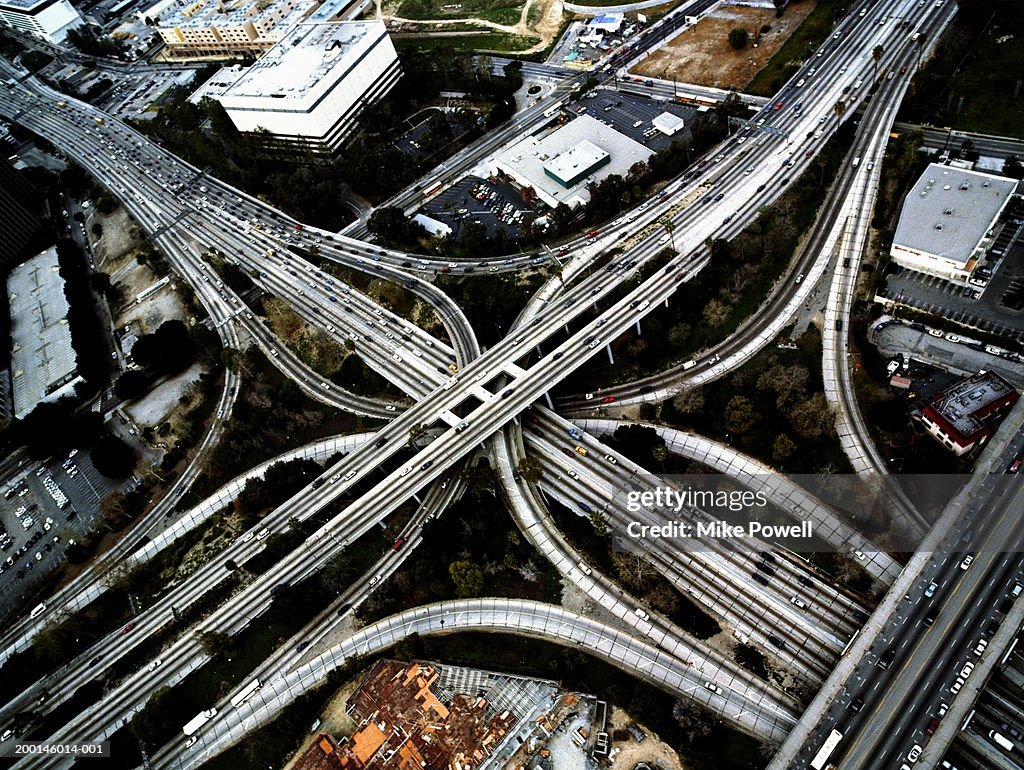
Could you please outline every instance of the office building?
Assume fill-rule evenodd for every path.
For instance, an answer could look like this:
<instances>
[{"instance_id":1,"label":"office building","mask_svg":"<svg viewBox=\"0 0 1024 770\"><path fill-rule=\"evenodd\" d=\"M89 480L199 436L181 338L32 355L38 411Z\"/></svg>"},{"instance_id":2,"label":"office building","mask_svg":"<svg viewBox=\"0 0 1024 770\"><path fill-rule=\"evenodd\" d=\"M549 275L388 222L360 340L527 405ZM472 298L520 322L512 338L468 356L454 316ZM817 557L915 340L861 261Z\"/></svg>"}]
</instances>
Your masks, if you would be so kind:
<instances>
[{"instance_id":1,"label":"office building","mask_svg":"<svg viewBox=\"0 0 1024 770\"><path fill-rule=\"evenodd\" d=\"M993 372L986 372L966 378L934 396L918 417L930 435L958 456L966 454L986 442L995 430L999 420L1017 401L1019 394L1007 381Z\"/></svg>"},{"instance_id":2,"label":"office building","mask_svg":"<svg viewBox=\"0 0 1024 770\"><path fill-rule=\"evenodd\" d=\"M246 132L265 132L269 144L321 151L333 150L344 144L357 128L360 115L391 90L401 77L398 56L382 21L366 22L310 22L299 24L257 62L228 76L214 76L220 85L204 89L202 95L218 100L238 130Z\"/></svg>"},{"instance_id":3,"label":"office building","mask_svg":"<svg viewBox=\"0 0 1024 770\"><path fill-rule=\"evenodd\" d=\"M0 22L4 25L38 37L51 43L63 42L68 32L84 23L83 18L68 0L1 0L0 5Z\"/></svg>"}]
</instances>

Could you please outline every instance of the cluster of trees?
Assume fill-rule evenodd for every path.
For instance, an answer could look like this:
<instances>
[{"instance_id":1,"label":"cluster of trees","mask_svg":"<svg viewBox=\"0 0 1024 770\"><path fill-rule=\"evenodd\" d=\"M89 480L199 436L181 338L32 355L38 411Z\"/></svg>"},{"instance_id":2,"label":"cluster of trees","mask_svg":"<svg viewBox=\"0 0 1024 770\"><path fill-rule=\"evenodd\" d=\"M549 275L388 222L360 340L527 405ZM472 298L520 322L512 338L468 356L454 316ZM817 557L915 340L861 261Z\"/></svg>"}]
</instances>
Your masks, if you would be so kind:
<instances>
[{"instance_id":1,"label":"cluster of trees","mask_svg":"<svg viewBox=\"0 0 1024 770\"><path fill-rule=\"evenodd\" d=\"M559 591L557 573L539 558L532 546L522 538L495 496L493 472L488 468L478 466L462 472L469 474L467 493L441 517L430 522L424 528L424 541L383 586L379 588L359 612L363 622L414 606L453 597L464 598L488 594L553 601Z\"/></svg>"},{"instance_id":2,"label":"cluster of trees","mask_svg":"<svg viewBox=\"0 0 1024 770\"><path fill-rule=\"evenodd\" d=\"M521 310L526 299L540 287L544 278L535 273L527 278L509 273L488 274L472 277L441 275L437 281L437 286L455 300L461 308L475 331L482 345L491 345L504 337L516 316Z\"/></svg>"},{"instance_id":3,"label":"cluster of trees","mask_svg":"<svg viewBox=\"0 0 1024 770\"><path fill-rule=\"evenodd\" d=\"M901 105L899 119L941 126L967 127L973 123L994 127L1019 123L1019 108L1014 97L1019 86L1019 73L1014 56L1020 57L1015 41L997 42L993 30L1017 30L1024 21L1024 8L1013 0L957 0L963 10L955 15L949 27L943 32L941 44L935 47L914 79ZM991 133L1004 133L993 129Z\"/></svg>"},{"instance_id":4,"label":"cluster of trees","mask_svg":"<svg viewBox=\"0 0 1024 770\"><path fill-rule=\"evenodd\" d=\"M196 358L198 349L187 326L181 320L170 320L163 323L153 333L140 336L132 348L131 357L140 368L126 371L116 381L114 391L121 398L130 400L139 397L158 379L164 376L176 374L186 369Z\"/></svg>"},{"instance_id":5,"label":"cluster of trees","mask_svg":"<svg viewBox=\"0 0 1024 770\"><path fill-rule=\"evenodd\" d=\"M821 389L820 374L787 355L772 352L761 354L745 367L730 375L727 387L704 387L687 390L675 397L663 411L663 417L729 440L733 445L783 469L799 472L813 472L821 469L822 463L829 462L834 436L834 415ZM801 344L811 351L815 346L815 340L802 340Z\"/></svg>"},{"instance_id":6,"label":"cluster of trees","mask_svg":"<svg viewBox=\"0 0 1024 770\"><path fill-rule=\"evenodd\" d=\"M75 29L70 30L67 35L67 41L83 53L98 57L114 58L123 56L127 47L125 42L109 35L103 34L98 28L91 25L84 25Z\"/></svg>"},{"instance_id":7,"label":"cluster of trees","mask_svg":"<svg viewBox=\"0 0 1024 770\"><path fill-rule=\"evenodd\" d=\"M57 242L59 272L64 281L64 292L69 305L68 322L71 333L72 345L76 353L76 365L79 373L86 381L88 387L84 393L93 392L109 381L109 353L105 343L106 335L98 313L85 256L80 248L73 240L64 238Z\"/></svg>"},{"instance_id":8,"label":"cluster of trees","mask_svg":"<svg viewBox=\"0 0 1024 770\"><path fill-rule=\"evenodd\" d=\"M313 460L299 458L285 462L277 462L268 467L263 477L248 480L235 501L236 509L243 514L243 525L250 525L272 507L297 492L322 473L322 467Z\"/></svg>"},{"instance_id":9,"label":"cluster of trees","mask_svg":"<svg viewBox=\"0 0 1024 770\"><path fill-rule=\"evenodd\" d=\"M844 125L833 141L817 158L814 165L774 204L762 208L757 219L733 240L715 239L705 243L711 255L709 263L695 276L680 286L667 305L648 315L640 325L641 334L633 330L612 342L617 364L611 365L602 357L592 359L586 373L575 372L558 389L573 392L591 388L595 380L625 381L684 361L698 351L722 340L755 310L797 249L800 236L812 223L825 192L821 179L832 175L841 161L843 150L851 129Z\"/></svg>"}]
</instances>

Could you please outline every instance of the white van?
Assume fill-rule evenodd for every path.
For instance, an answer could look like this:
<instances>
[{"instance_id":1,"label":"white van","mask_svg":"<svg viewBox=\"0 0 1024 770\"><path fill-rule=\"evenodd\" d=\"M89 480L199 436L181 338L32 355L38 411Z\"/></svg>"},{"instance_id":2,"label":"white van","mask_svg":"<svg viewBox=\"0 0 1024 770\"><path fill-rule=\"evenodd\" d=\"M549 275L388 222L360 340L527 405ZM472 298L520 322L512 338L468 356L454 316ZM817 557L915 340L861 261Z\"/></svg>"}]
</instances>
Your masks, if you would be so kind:
<instances>
[{"instance_id":1,"label":"white van","mask_svg":"<svg viewBox=\"0 0 1024 770\"><path fill-rule=\"evenodd\" d=\"M1006 752L1012 752L1014 749L1014 743L1003 736L998 732L992 729L989 733L989 738Z\"/></svg>"}]
</instances>

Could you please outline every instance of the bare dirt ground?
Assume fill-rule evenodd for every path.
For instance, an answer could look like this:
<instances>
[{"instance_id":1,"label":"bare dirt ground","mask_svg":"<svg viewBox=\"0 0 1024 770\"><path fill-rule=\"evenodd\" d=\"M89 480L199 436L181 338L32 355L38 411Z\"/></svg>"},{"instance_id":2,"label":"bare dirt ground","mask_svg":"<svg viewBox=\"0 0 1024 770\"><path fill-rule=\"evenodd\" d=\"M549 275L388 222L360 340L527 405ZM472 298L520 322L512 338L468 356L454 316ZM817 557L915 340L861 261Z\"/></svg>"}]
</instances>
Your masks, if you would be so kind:
<instances>
[{"instance_id":1,"label":"bare dirt ground","mask_svg":"<svg viewBox=\"0 0 1024 770\"><path fill-rule=\"evenodd\" d=\"M686 770L684 766L673 749L645 727L640 725L648 737L640 744L631 738L625 742L612 742L612 749L616 750L616 755L610 766L611 770L631 770L640 762L646 762L652 767L659 767L665 770ZM617 729L624 729L632 720L627 713L620 708L612 706L608 729L609 733Z\"/></svg>"},{"instance_id":2,"label":"bare dirt ground","mask_svg":"<svg viewBox=\"0 0 1024 770\"><path fill-rule=\"evenodd\" d=\"M400 15L401 3L393 0L375 0L372 17L401 24L428 27L471 24L479 27L538 40L535 44L516 52L505 52L525 54L545 50L560 32L563 13L562 0L526 0L522 8L519 21L515 25L501 24L489 20L472 17L425 19L412 19L404 18ZM474 34L463 30L460 34Z\"/></svg>"},{"instance_id":3,"label":"bare dirt ground","mask_svg":"<svg viewBox=\"0 0 1024 770\"><path fill-rule=\"evenodd\" d=\"M128 404L124 409L134 421L144 426L156 427L179 407L179 398L186 395L193 383L197 382L204 369L198 364L194 364L190 368L178 375L166 380L154 388L140 400Z\"/></svg>"},{"instance_id":4,"label":"bare dirt ground","mask_svg":"<svg viewBox=\"0 0 1024 770\"><path fill-rule=\"evenodd\" d=\"M631 70L631 74L727 89L742 90L784 43L816 6L814 1L790 4L784 17L776 20L773 10L735 6L723 6L691 28L678 35ZM750 40L744 50L735 51L728 42L728 31L738 27L748 30ZM753 35L764 25L769 25L772 29L760 37L757 48L752 47Z\"/></svg>"}]
</instances>

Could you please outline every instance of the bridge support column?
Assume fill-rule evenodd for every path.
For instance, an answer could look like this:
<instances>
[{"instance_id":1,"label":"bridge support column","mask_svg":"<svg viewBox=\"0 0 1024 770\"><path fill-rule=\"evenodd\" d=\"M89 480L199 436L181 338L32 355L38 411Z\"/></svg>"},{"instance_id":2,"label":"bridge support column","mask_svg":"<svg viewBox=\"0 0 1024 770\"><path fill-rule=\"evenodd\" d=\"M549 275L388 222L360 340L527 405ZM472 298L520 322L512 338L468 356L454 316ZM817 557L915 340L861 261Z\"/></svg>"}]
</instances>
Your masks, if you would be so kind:
<instances>
[{"instance_id":1,"label":"bridge support column","mask_svg":"<svg viewBox=\"0 0 1024 770\"><path fill-rule=\"evenodd\" d=\"M610 364L614 365L615 362L612 350L610 344L607 344L605 347L608 357Z\"/></svg>"},{"instance_id":2,"label":"bridge support column","mask_svg":"<svg viewBox=\"0 0 1024 770\"><path fill-rule=\"evenodd\" d=\"M554 405L549 392L545 391L544 396L546 402L549 409L553 411L555 410L555 405Z\"/></svg>"}]
</instances>

